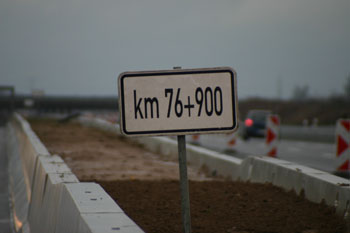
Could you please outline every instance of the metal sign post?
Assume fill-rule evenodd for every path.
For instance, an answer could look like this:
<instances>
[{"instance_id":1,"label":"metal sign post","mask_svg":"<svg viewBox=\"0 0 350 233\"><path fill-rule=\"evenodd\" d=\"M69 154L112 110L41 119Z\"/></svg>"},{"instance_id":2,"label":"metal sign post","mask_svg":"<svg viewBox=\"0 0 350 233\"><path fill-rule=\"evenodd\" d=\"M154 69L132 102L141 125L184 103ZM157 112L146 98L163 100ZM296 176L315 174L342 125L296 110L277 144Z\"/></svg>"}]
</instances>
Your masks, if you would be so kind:
<instances>
[{"instance_id":1,"label":"metal sign post","mask_svg":"<svg viewBox=\"0 0 350 233\"><path fill-rule=\"evenodd\" d=\"M179 135L178 137L177 135L178 147L179 171L180 179L181 204L181 215L183 226L183 232L186 233L190 233L191 231L191 225L190 204L189 191L188 182L187 171L186 144L185 135ZM181 69L181 67L174 67L174 69Z\"/></svg>"},{"instance_id":2,"label":"metal sign post","mask_svg":"<svg viewBox=\"0 0 350 233\"><path fill-rule=\"evenodd\" d=\"M190 208L189 189L188 185L187 168L186 150L186 146L185 135L179 135L178 137L177 135L178 145L179 169L180 176L180 180L181 202L181 212L183 227L183 232L188 233L192 232L191 231L191 225Z\"/></svg>"}]
</instances>

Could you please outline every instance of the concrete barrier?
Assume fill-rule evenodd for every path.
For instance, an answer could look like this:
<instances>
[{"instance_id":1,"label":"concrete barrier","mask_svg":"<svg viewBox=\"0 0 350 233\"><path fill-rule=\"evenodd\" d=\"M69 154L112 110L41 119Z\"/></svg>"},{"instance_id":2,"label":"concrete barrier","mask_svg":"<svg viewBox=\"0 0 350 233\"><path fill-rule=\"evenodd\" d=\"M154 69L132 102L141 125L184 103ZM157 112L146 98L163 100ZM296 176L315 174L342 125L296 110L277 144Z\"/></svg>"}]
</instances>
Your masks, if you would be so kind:
<instances>
[{"instance_id":1,"label":"concrete barrier","mask_svg":"<svg viewBox=\"0 0 350 233\"><path fill-rule=\"evenodd\" d=\"M350 194L350 181L322 171L285 161L267 157L253 157L245 160L243 163L240 176L242 180L247 181L262 183L266 182L271 183L276 186L284 188L286 190L293 190L298 194L302 194L309 200L316 203L325 202L327 205L336 207L338 213L344 216L348 214L349 210Z\"/></svg>"},{"instance_id":2,"label":"concrete barrier","mask_svg":"<svg viewBox=\"0 0 350 233\"><path fill-rule=\"evenodd\" d=\"M8 156L9 182L9 191L11 198L11 205L12 209L11 211L11 215L14 225L14 227L17 232L20 230L25 233L30 232L29 225L27 219L27 215L29 207L31 188L27 182L25 181L22 163L20 156L19 149L18 145L19 145L15 130L12 125L8 124L6 128L7 133L6 142L6 151Z\"/></svg>"},{"instance_id":3,"label":"concrete barrier","mask_svg":"<svg viewBox=\"0 0 350 233\"><path fill-rule=\"evenodd\" d=\"M186 145L187 151L187 161L192 165L197 168L201 168L205 167L209 172L216 174L218 171L222 176L227 177L234 179L238 176L237 172L239 167L241 163L241 160L236 158L227 156L223 154L200 147L188 144ZM178 154L177 142L175 140L165 137L142 137L138 138L131 138L131 140L134 140L141 144L146 148L156 153L159 153L165 156L176 158Z\"/></svg>"},{"instance_id":4,"label":"concrete barrier","mask_svg":"<svg viewBox=\"0 0 350 233\"><path fill-rule=\"evenodd\" d=\"M45 233L49 232L62 233L73 232L78 233L82 232L86 233L119 232L143 232L123 211L99 185L95 183L80 183L79 181L59 156L50 154L31 129L29 124L19 115L15 114L11 120L7 125L7 139L6 146L9 158L10 182L10 188L12 203L12 214L16 232L25 232Z\"/></svg>"},{"instance_id":5,"label":"concrete barrier","mask_svg":"<svg viewBox=\"0 0 350 233\"><path fill-rule=\"evenodd\" d=\"M264 156L258 157L248 157L243 160L196 146L187 144L187 150L188 162L197 167L205 166L208 170L211 173L231 178L233 180L239 180L260 183L271 183L288 191L293 190L298 194L302 194L310 201L318 203L323 202L328 205L335 207L338 214L345 217L349 222L350 196L350 181L340 177L321 171L279 159ZM153 152L160 153L165 156L177 157L177 142L171 138L163 137L134 137L129 140L134 140ZM84 125L94 127L112 132L120 135L119 126L100 119L90 119L82 117L78 121Z\"/></svg>"},{"instance_id":6,"label":"concrete barrier","mask_svg":"<svg viewBox=\"0 0 350 233\"><path fill-rule=\"evenodd\" d=\"M55 232L54 229L57 219L57 212L60 208L60 202L58 201L62 192L62 187L61 183L75 183L79 182L78 180L59 156L55 155L53 156L39 156L37 160L33 188L33 192L28 216L32 232ZM42 221L43 218L47 221Z\"/></svg>"},{"instance_id":7,"label":"concrete barrier","mask_svg":"<svg viewBox=\"0 0 350 233\"><path fill-rule=\"evenodd\" d=\"M76 184L65 184L64 183L60 203L66 208L60 208L58 214L58 221L56 225L56 232L117 232L142 232L134 222L126 216L122 209L118 206L115 203L107 193L105 193L101 186L95 183L78 183ZM70 225L66 223L70 221Z\"/></svg>"}]
</instances>

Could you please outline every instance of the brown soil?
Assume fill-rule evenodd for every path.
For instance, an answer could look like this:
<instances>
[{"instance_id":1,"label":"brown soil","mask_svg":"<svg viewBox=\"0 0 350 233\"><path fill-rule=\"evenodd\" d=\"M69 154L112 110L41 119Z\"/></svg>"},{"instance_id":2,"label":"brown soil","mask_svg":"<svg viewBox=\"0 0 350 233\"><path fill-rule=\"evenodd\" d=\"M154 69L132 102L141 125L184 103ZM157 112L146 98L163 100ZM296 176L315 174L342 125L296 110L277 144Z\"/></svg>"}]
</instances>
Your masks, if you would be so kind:
<instances>
[{"instance_id":1,"label":"brown soil","mask_svg":"<svg viewBox=\"0 0 350 233\"><path fill-rule=\"evenodd\" d=\"M203 182L191 181L189 185L190 191L190 197L192 228L192 232L229 232L233 233L254 232L288 232L292 233L301 232L305 233L328 232L344 232L344 224L342 220L334 215L334 211L326 206L312 203L292 192L288 193L271 185L221 181L207 181ZM147 232L162 233L181 232L181 219L179 181L115 181L107 182L99 181L101 185L140 226Z\"/></svg>"},{"instance_id":2,"label":"brown soil","mask_svg":"<svg viewBox=\"0 0 350 233\"><path fill-rule=\"evenodd\" d=\"M32 127L52 154L60 154L80 180L97 182L107 191L133 220L145 231L154 233L181 232L180 195L178 177L178 168L176 160L166 159L162 156L146 151L141 147L115 135L97 130L82 127L75 123L59 124L51 120L31 120ZM268 184L256 184L226 181L206 177L203 173L189 166L192 232L229 232L233 233L254 232L294 232L307 233L346 232L346 226L345 221L334 213L334 209L321 204L312 203L297 195L293 192L287 192Z\"/></svg>"},{"instance_id":3,"label":"brown soil","mask_svg":"<svg viewBox=\"0 0 350 233\"><path fill-rule=\"evenodd\" d=\"M90 128L83 127L77 123L72 123L64 124L51 120L43 119L45 120L31 120L30 123L37 134L46 146L51 154L57 154L61 156L77 177L81 180L95 179L104 181L125 179L130 180L138 179L147 180L172 179L178 179L179 176L177 160L172 158L162 156L145 150L140 146L114 134ZM208 179L203 172L197 171L189 167L188 172L189 179L203 180Z\"/></svg>"}]
</instances>

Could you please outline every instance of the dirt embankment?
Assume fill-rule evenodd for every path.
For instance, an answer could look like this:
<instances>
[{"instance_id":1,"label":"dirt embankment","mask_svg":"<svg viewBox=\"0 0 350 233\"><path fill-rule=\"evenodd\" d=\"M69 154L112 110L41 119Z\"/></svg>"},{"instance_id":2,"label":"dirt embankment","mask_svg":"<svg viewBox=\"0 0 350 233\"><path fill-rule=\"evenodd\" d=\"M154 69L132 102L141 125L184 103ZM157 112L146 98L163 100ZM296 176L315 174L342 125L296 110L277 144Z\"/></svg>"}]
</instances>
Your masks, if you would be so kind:
<instances>
[{"instance_id":1,"label":"dirt embankment","mask_svg":"<svg viewBox=\"0 0 350 233\"><path fill-rule=\"evenodd\" d=\"M51 120L31 120L31 125L39 137L47 147L51 154L59 154L80 180L90 180L94 179L99 180L133 180L137 179L148 180L171 179L177 179L179 176L177 161L175 158L168 158L145 150L140 146L114 134L80 126L78 123L61 124ZM197 171L189 167L188 174L190 179L199 180L209 179L201 171Z\"/></svg>"},{"instance_id":2,"label":"dirt embankment","mask_svg":"<svg viewBox=\"0 0 350 233\"><path fill-rule=\"evenodd\" d=\"M178 177L178 167L176 159L171 159L146 151L141 147L115 135L97 130L82 127L75 123L59 124L51 120L30 120L31 124L34 130L52 154L59 154L81 181L94 181L100 184L136 223L147 232L156 233L168 233L181 232L180 195ZM212 177L206 177L204 173L189 166L192 232L203 232L214 233L218 232L237 233L257 232L316 233L346 232L345 221L334 213L334 209L321 204L312 203L297 195L293 192L286 192L279 188L266 184L255 184L218 180Z\"/></svg>"}]
</instances>

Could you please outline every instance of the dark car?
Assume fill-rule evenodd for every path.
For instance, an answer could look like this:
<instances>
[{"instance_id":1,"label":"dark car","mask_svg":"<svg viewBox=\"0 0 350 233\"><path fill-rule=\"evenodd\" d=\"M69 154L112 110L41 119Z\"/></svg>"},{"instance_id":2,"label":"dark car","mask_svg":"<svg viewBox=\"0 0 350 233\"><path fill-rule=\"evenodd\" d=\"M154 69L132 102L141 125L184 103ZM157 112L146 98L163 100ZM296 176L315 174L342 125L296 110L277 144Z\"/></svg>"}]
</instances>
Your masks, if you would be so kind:
<instances>
[{"instance_id":1,"label":"dark car","mask_svg":"<svg viewBox=\"0 0 350 233\"><path fill-rule=\"evenodd\" d=\"M271 114L271 111L265 110L250 110L248 113L246 118L244 122L244 127L242 137L243 135L243 139L247 139L250 137L263 137L265 136L266 124L266 120L268 115Z\"/></svg>"}]
</instances>

